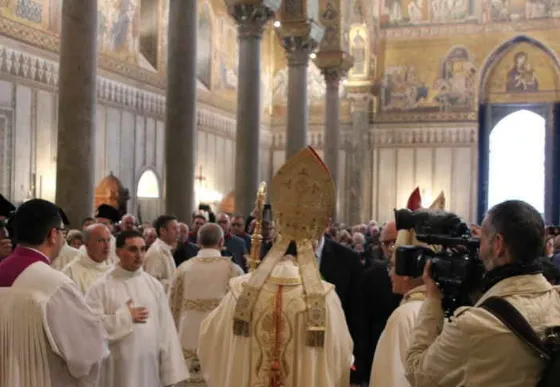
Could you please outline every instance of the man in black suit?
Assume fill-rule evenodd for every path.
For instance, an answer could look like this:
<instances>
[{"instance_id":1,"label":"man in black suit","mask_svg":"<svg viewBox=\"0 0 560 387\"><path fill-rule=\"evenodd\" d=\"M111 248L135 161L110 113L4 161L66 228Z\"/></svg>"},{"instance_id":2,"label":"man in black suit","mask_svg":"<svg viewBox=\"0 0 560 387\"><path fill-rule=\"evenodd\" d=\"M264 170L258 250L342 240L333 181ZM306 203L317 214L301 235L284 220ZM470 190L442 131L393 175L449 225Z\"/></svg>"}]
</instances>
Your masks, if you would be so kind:
<instances>
[{"instance_id":1,"label":"man in black suit","mask_svg":"<svg viewBox=\"0 0 560 387\"><path fill-rule=\"evenodd\" d=\"M326 282L334 284L345 314L348 326L354 342L355 369L351 374L351 385L360 385L366 381L370 371L364 363L364 313L361 287L363 272L363 267L356 252L342 245L324 236L317 243L316 254L321 274Z\"/></svg>"},{"instance_id":2,"label":"man in black suit","mask_svg":"<svg viewBox=\"0 0 560 387\"><path fill-rule=\"evenodd\" d=\"M173 256L177 268L184 262L193 257L197 255L199 248L196 244L190 242L189 237L189 227L184 223L179 223L180 233L179 241L177 249L174 251Z\"/></svg>"},{"instance_id":3,"label":"man in black suit","mask_svg":"<svg viewBox=\"0 0 560 387\"><path fill-rule=\"evenodd\" d=\"M247 251L244 240L238 237L237 237L230 232L230 216L224 213L219 213L216 218L217 222L222 228L224 232L224 246L226 250L230 253L233 259L234 263L238 264L246 273L247 271L247 264L245 256L247 253ZM230 255L226 253L221 255Z\"/></svg>"},{"instance_id":4,"label":"man in black suit","mask_svg":"<svg viewBox=\"0 0 560 387\"><path fill-rule=\"evenodd\" d=\"M381 250L383 255L383 259L375 259L371 268L365 271L363 278L362 289L362 297L364 301L364 344L362 348L364 352L363 359L363 366L368 370L367 377L369 383L371 369L374 355L379 339L391 314L399 305L402 296L392 293L392 287L388 272L387 264L397 237L397 233L395 222L388 222L382 229L379 239Z\"/></svg>"}]
</instances>

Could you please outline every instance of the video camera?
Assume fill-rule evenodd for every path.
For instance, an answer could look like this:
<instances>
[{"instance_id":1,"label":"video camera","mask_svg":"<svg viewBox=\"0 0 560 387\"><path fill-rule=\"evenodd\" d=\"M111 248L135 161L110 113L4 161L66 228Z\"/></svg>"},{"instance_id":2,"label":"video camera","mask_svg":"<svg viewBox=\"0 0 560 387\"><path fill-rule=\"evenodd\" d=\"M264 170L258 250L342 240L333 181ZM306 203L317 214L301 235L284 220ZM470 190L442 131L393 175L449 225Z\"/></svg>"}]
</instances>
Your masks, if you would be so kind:
<instances>
[{"instance_id":1,"label":"video camera","mask_svg":"<svg viewBox=\"0 0 560 387\"><path fill-rule=\"evenodd\" d=\"M420 210L413 212L407 209L395 210L395 218L397 230L415 230L416 239L432 247L422 246L399 246L396 251L395 260L395 273L401 276L418 277L422 276L427 260L432 262L431 271L432 277L442 292L442 306L447 318L459 307L473 304L470 298L471 293L478 289L484 273L484 268L478 256L479 238L472 238L468 225L460 220L455 214L442 211Z\"/></svg>"}]
</instances>

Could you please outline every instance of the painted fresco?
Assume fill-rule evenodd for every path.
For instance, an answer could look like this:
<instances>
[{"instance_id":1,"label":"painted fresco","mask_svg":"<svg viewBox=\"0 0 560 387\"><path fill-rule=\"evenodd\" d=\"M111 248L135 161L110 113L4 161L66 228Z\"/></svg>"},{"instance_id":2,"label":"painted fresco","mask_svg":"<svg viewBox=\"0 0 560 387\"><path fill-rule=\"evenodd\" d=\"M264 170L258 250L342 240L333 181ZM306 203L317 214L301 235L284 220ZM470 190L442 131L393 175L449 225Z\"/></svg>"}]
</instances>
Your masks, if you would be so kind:
<instances>
[{"instance_id":1,"label":"painted fresco","mask_svg":"<svg viewBox=\"0 0 560 387\"><path fill-rule=\"evenodd\" d=\"M496 63L491 69L486 80L486 88L483 98L493 102L521 102L554 101L558 100L559 86L559 71L551 56L541 49L529 43L524 42L512 46Z\"/></svg>"},{"instance_id":2,"label":"painted fresco","mask_svg":"<svg viewBox=\"0 0 560 387\"><path fill-rule=\"evenodd\" d=\"M216 85L217 89L223 89L232 91L237 89L238 79L238 55L239 47L237 37L237 29L235 23L231 17L228 16L218 17L218 23L220 27L220 36L217 38L220 43L217 54L218 58L219 74L218 81Z\"/></svg>"},{"instance_id":3,"label":"painted fresco","mask_svg":"<svg viewBox=\"0 0 560 387\"><path fill-rule=\"evenodd\" d=\"M475 98L475 84L477 68L472 55L465 47L453 47L444 57L440 59L434 76L430 77L429 73L419 71L413 62L387 66L381 81L380 108L382 112L412 111L427 112L443 112L468 111L473 109Z\"/></svg>"},{"instance_id":4,"label":"painted fresco","mask_svg":"<svg viewBox=\"0 0 560 387\"><path fill-rule=\"evenodd\" d=\"M493 21L516 21L524 19L534 19L552 17L560 17L560 0L483 0L482 20L486 22Z\"/></svg>"},{"instance_id":5,"label":"painted fresco","mask_svg":"<svg viewBox=\"0 0 560 387\"><path fill-rule=\"evenodd\" d=\"M475 0L379 0L379 8L380 22L382 26L412 25L434 23L446 23L464 21L472 18L474 14Z\"/></svg>"},{"instance_id":6,"label":"painted fresco","mask_svg":"<svg viewBox=\"0 0 560 387\"><path fill-rule=\"evenodd\" d=\"M206 88L211 89L212 57L212 20L210 11L208 7L204 7L200 13L199 17L197 51L198 49L197 58L197 76L199 80Z\"/></svg>"},{"instance_id":7,"label":"painted fresco","mask_svg":"<svg viewBox=\"0 0 560 387\"><path fill-rule=\"evenodd\" d=\"M99 2L98 27L98 43L100 51L113 54L123 58L135 60L139 49L139 27L140 15L139 0L103 0Z\"/></svg>"}]
</instances>

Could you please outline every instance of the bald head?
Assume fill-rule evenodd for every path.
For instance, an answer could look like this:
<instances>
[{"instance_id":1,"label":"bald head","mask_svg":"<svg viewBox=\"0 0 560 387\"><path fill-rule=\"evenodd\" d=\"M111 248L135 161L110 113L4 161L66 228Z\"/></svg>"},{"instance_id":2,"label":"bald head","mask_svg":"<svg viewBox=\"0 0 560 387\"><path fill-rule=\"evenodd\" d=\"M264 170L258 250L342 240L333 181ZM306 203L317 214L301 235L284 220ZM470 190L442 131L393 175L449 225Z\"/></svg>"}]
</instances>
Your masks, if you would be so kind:
<instances>
[{"instance_id":1,"label":"bald head","mask_svg":"<svg viewBox=\"0 0 560 387\"><path fill-rule=\"evenodd\" d=\"M391 222L386 223L382 229L380 235L379 241L383 252L386 259L389 259L391 255L391 251L397 237L397 233L396 224L394 221L389 221Z\"/></svg>"},{"instance_id":2,"label":"bald head","mask_svg":"<svg viewBox=\"0 0 560 387\"><path fill-rule=\"evenodd\" d=\"M121 229L121 231L131 231L136 229L136 218L131 214L127 214L122 217L120 225Z\"/></svg>"},{"instance_id":3,"label":"bald head","mask_svg":"<svg viewBox=\"0 0 560 387\"><path fill-rule=\"evenodd\" d=\"M219 213L216 218L216 222L220 225L224 232L224 233L228 233L230 230L230 218L228 214L224 213Z\"/></svg>"},{"instance_id":4,"label":"bald head","mask_svg":"<svg viewBox=\"0 0 560 387\"><path fill-rule=\"evenodd\" d=\"M96 262L100 263L104 261L109 257L110 247L110 239L111 235L108 228L104 225L99 223L87 226L83 233L84 242L89 257Z\"/></svg>"}]
</instances>

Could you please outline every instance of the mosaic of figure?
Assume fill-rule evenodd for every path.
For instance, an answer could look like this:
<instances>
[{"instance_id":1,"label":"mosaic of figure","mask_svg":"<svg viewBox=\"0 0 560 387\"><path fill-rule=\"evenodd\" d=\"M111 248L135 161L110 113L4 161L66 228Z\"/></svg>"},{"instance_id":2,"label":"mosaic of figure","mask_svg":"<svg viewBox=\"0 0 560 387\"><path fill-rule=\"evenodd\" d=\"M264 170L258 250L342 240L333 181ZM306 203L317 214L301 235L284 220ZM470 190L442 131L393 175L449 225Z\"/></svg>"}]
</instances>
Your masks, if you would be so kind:
<instances>
[{"instance_id":1,"label":"mosaic of figure","mask_svg":"<svg viewBox=\"0 0 560 387\"><path fill-rule=\"evenodd\" d=\"M107 51L112 52L123 51L131 53L136 53L138 49L139 21L139 15L137 11L139 11L138 0L106 0L100 2L98 19L99 27L98 36L99 34L99 44L102 51Z\"/></svg>"},{"instance_id":2,"label":"mosaic of figure","mask_svg":"<svg viewBox=\"0 0 560 387\"><path fill-rule=\"evenodd\" d=\"M529 62L528 56L527 52L521 51L515 54L514 59L513 67L507 72L506 92L535 92L539 90L539 83L535 71Z\"/></svg>"},{"instance_id":3,"label":"mosaic of figure","mask_svg":"<svg viewBox=\"0 0 560 387\"><path fill-rule=\"evenodd\" d=\"M203 10L200 15L198 28L197 61L197 75L199 80L208 88L210 88L211 67L212 49L212 29L211 20L207 10Z\"/></svg>"},{"instance_id":4,"label":"mosaic of figure","mask_svg":"<svg viewBox=\"0 0 560 387\"><path fill-rule=\"evenodd\" d=\"M441 111L448 111L455 107L462 107L466 108L471 107L474 102L475 96L475 85L476 67L473 60L467 50L463 48L454 48L442 61L440 72L440 76L434 83L434 90L436 94L433 101L437 102Z\"/></svg>"}]
</instances>

